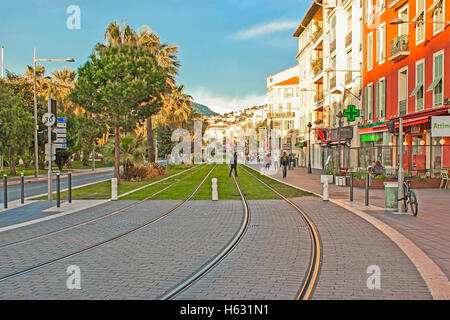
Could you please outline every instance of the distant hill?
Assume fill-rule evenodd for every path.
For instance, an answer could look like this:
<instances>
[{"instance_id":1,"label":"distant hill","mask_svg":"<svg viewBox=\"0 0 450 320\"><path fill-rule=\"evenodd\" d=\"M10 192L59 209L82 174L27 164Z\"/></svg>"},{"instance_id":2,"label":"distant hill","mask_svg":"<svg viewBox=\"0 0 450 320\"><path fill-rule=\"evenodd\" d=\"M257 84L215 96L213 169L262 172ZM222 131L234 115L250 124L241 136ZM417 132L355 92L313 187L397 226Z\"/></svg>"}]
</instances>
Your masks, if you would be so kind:
<instances>
[{"instance_id":1,"label":"distant hill","mask_svg":"<svg viewBox=\"0 0 450 320\"><path fill-rule=\"evenodd\" d=\"M195 103L194 102L193 110L202 114L206 116L212 116L217 115L219 114L215 112L210 109L206 106L201 104Z\"/></svg>"}]
</instances>

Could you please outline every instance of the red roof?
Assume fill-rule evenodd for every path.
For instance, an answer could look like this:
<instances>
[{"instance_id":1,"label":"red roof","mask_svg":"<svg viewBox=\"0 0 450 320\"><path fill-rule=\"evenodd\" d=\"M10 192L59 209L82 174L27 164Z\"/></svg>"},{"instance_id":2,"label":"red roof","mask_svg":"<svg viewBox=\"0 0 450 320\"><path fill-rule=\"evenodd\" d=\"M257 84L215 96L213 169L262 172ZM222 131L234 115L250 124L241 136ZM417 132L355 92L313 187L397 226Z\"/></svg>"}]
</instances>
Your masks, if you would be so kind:
<instances>
[{"instance_id":1,"label":"red roof","mask_svg":"<svg viewBox=\"0 0 450 320\"><path fill-rule=\"evenodd\" d=\"M299 83L299 77L293 77L291 78L286 80L275 84L272 86L277 86L294 85L298 85Z\"/></svg>"}]
</instances>

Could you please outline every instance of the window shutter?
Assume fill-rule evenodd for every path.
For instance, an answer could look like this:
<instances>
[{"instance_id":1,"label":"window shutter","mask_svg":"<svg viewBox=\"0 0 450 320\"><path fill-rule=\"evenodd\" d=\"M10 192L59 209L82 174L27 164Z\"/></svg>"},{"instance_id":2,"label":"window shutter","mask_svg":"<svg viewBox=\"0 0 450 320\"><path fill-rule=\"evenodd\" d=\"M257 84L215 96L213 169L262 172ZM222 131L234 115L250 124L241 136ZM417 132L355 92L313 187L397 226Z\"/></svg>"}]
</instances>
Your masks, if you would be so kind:
<instances>
[{"instance_id":1,"label":"window shutter","mask_svg":"<svg viewBox=\"0 0 450 320\"><path fill-rule=\"evenodd\" d=\"M365 119L368 120L369 118L369 114L368 109L369 111L368 100L368 85L365 89L365 94L364 92L365 100Z\"/></svg>"},{"instance_id":2,"label":"window shutter","mask_svg":"<svg viewBox=\"0 0 450 320\"><path fill-rule=\"evenodd\" d=\"M377 82L376 85L376 92L375 96L376 102L376 112L375 114L377 118L379 118L380 112L380 82Z\"/></svg>"},{"instance_id":3,"label":"window shutter","mask_svg":"<svg viewBox=\"0 0 450 320\"><path fill-rule=\"evenodd\" d=\"M382 106L381 111L381 117L385 117L386 113L386 81L384 80L382 80L382 86L381 90L382 94L381 103Z\"/></svg>"},{"instance_id":4,"label":"window shutter","mask_svg":"<svg viewBox=\"0 0 450 320\"><path fill-rule=\"evenodd\" d=\"M380 29L377 29L376 32L376 59L378 62L381 61L380 56Z\"/></svg>"}]
</instances>

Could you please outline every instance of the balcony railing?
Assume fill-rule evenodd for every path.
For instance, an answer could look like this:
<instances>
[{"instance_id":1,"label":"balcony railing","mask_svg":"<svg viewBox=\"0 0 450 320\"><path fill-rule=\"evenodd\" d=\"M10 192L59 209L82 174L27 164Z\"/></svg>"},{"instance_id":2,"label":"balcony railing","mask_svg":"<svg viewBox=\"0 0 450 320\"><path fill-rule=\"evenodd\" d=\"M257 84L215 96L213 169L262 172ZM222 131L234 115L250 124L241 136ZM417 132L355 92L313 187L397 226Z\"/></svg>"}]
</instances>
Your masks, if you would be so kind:
<instances>
[{"instance_id":1,"label":"balcony railing","mask_svg":"<svg viewBox=\"0 0 450 320\"><path fill-rule=\"evenodd\" d=\"M334 39L330 44L330 52L332 52L336 50L336 39Z\"/></svg>"},{"instance_id":2,"label":"balcony railing","mask_svg":"<svg viewBox=\"0 0 450 320\"><path fill-rule=\"evenodd\" d=\"M330 89L331 88L335 88L336 86L336 75L335 75L329 78Z\"/></svg>"},{"instance_id":3,"label":"balcony railing","mask_svg":"<svg viewBox=\"0 0 450 320\"><path fill-rule=\"evenodd\" d=\"M311 61L311 67L313 71L315 77L320 73L322 72L323 68L323 58L318 58Z\"/></svg>"},{"instance_id":4,"label":"balcony railing","mask_svg":"<svg viewBox=\"0 0 450 320\"><path fill-rule=\"evenodd\" d=\"M404 100L399 101L399 114L401 115L405 115L407 112L407 101L406 99Z\"/></svg>"},{"instance_id":5,"label":"balcony railing","mask_svg":"<svg viewBox=\"0 0 450 320\"><path fill-rule=\"evenodd\" d=\"M313 33L311 37L311 42L314 43L322 36L323 32L322 28L318 29L314 32Z\"/></svg>"},{"instance_id":6,"label":"balcony railing","mask_svg":"<svg viewBox=\"0 0 450 320\"><path fill-rule=\"evenodd\" d=\"M345 46L346 48L350 46L352 42L352 32L348 33L345 39Z\"/></svg>"},{"instance_id":7,"label":"balcony railing","mask_svg":"<svg viewBox=\"0 0 450 320\"><path fill-rule=\"evenodd\" d=\"M346 72L345 77L345 84L347 85L351 83L352 81L352 72Z\"/></svg>"},{"instance_id":8,"label":"balcony railing","mask_svg":"<svg viewBox=\"0 0 450 320\"><path fill-rule=\"evenodd\" d=\"M390 42L390 56L389 60L393 61L397 61L402 59L409 55L409 44L408 35L400 35Z\"/></svg>"},{"instance_id":9,"label":"balcony railing","mask_svg":"<svg viewBox=\"0 0 450 320\"><path fill-rule=\"evenodd\" d=\"M268 118L291 118L295 117L295 112L276 112L271 113L268 113Z\"/></svg>"},{"instance_id":10,"label":"balcony railing","mask_svg":"<svg viewBox=\"0 0 450 320\"><path fill-rule=\"evenodd\" d=\"M324 96L323 95L323 91L316 93L316 95L314 97L314 102L316 103L322 101Z\"/></svg>"}]
</instances>

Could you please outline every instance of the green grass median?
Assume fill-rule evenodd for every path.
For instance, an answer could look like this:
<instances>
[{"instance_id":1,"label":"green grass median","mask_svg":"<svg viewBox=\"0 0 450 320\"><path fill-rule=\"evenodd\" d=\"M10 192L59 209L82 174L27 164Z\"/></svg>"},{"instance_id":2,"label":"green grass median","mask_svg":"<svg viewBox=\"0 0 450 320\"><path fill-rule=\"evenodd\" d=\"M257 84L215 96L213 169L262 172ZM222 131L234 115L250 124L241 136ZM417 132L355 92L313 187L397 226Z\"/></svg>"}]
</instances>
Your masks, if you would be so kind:
<instances>
[{"instance_id":1,"label":"green grass median","mask_svg":"<svg viewBox=\"0 0 450 320\"><path fill-rule=\"evenodd\" d=\"M72 200L94 200L111 199L111 180L109 180L78 188L72 189ZM189 168L189 166L183 165L171 165L169 172L165 175L152 178L148 180L136 182L125 181L121 180L118 189L118 194L120 195L160 180L169 177ZM68 200L68 192L66 191L61 192L61 200ZM46 200L48 196L41 196L43 197L34 198L31 200ZM131 193L129 196L122 199L134 199ZM184 173L174 178L175 178L188 174ZM56 194L54 194L52 198L56 199ZM157 184L158 188L163 188L158 184ZM66 188L65 182L62 187ZM197 169L193 168L191 171Z\"/></svg>"}]
</instances>

